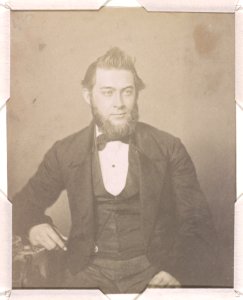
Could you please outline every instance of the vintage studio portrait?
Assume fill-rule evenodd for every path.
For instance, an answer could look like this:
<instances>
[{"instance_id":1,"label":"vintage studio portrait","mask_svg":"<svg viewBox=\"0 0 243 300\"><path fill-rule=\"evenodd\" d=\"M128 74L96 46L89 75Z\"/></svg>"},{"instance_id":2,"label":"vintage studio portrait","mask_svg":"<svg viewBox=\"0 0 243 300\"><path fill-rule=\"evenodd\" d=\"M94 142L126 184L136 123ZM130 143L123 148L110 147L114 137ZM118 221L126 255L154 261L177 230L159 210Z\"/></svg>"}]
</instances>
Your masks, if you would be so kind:
<instances>
[{"instance_id":1,"label":"vintage studio portrait","mask_svg":"<svg viewBox=\"0 0 243 300\"><path fill-rule=\"evenodd\" d=\"M16 11L11 13L11 98L7 105L8 127L8 193L13 205L13 288L40 288L99 289L104 293L140 293L149 288L228 288L233 286L233 256L235 181L235 115L234 92L234 15L216 13L150 13L142 8L104 8L98 11Z\"/></svg>"}]
</instances>

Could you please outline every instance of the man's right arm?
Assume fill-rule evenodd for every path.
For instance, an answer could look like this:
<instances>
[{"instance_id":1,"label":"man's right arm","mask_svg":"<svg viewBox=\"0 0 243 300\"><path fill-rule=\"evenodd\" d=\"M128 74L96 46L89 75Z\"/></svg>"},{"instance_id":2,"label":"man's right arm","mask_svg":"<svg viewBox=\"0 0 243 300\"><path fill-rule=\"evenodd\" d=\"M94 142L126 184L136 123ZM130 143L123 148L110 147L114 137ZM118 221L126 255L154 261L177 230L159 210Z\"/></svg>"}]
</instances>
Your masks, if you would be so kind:
<instances>
[{"instance_id":1,"label":"man's right arm","mask_svg":"<svg viewBox=\"0 0 243 300\"><path fill-rule=\"evenodd\" d=\"M13 233L19 235L23 238L28 238L30 229L34 226L41 224L48 224L52 225L52 221L51 218L45 215L46 208L52 205L57 199L64 187L61 170L57 155L57 151L58 141L46 154L37 171L34 175L23 188L22 190L13 197Z\"/></svg>"}]
</instances>

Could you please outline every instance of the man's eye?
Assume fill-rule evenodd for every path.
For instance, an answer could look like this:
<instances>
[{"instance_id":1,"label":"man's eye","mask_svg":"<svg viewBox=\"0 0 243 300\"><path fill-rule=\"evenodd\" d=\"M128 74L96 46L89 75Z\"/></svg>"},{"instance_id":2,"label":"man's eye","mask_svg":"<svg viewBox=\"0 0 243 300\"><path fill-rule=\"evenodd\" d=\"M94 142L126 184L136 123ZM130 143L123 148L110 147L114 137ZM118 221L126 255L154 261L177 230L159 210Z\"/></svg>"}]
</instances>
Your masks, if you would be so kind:
<instances>
[{"instance_id":1,"label":"man's eye","mask_svg":"<svg viewBox=\"0 0 243 300\"><path fill-rule=\"evenodd\" d=\"M125 96L129 96L133 94L133 90L131 89L127 89L123 92Z\"/></svg>"},{"instance_id":2,"label":"man's eye","mask_svg":"<svg viewBox=\"0 0 243 300\"><path fill-rule=\"evenodd\" d=\"M112 96L113 92L112 90L103 90L102 93L103 95L108 97L111 96Z\"/></svg>"}]
</instances>

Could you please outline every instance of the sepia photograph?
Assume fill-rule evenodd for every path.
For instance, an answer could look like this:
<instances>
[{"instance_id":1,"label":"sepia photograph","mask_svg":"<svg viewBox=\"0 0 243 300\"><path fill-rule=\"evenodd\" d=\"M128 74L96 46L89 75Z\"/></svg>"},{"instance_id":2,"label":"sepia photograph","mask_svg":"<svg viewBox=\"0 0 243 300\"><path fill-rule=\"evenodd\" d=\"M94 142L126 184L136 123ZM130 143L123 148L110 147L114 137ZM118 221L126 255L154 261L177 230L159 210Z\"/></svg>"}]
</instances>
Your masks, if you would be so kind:
<instances>
[{"instance_id":1,"label":"sepia photograph","mask_svg":"<svg viewBox=\"0 0 243 300\"><path fill-rule=\"evenodd\" d=\"M11 97L7 104L8 182L8 196L12 203L13 252L12 281L14 289L98 289L105 294L138 294L149 288L233 288L234 228L234 204L236 197L236 162L234 82L234 13L169 13L149 12L142 8L107 8L94 11L11 11Z\"/></svg>"}]
</instances>

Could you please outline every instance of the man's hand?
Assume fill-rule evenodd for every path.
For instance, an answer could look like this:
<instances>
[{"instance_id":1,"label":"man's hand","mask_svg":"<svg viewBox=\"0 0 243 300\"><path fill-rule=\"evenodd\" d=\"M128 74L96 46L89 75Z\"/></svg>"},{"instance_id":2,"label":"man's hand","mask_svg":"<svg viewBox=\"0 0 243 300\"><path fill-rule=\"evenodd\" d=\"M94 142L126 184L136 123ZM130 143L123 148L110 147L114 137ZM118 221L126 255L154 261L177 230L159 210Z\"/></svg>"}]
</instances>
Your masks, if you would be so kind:
<instances>
[{"instance_id":1,"label":"man's hand","mask_svg":"<svg viewBox=\"0 0 243 300\"><path fill-rule=\"evenodd\" d=\"M179 282L173 276L168 273L164 271L160 271L162 272L157 273L148 284L148 288L153 288L174 287L179 287L181 286Z\"/></svg>"},{"instance_id":2,"label":"man's hand","mask_svg":"<svg viewBox=\"0 0 243 300\"><path fill-rule=\"evenodd\" d=\"M64 240L66 239L56 228L54 229L51 225L44 223L46 224L40 224L32 227L29 232L29 240L32 245L35 246L39 245L44 247L44 248L48 250L52 250L58 247L66 251L67 249L65 245Z\"/></svg>"}]
</instances>

